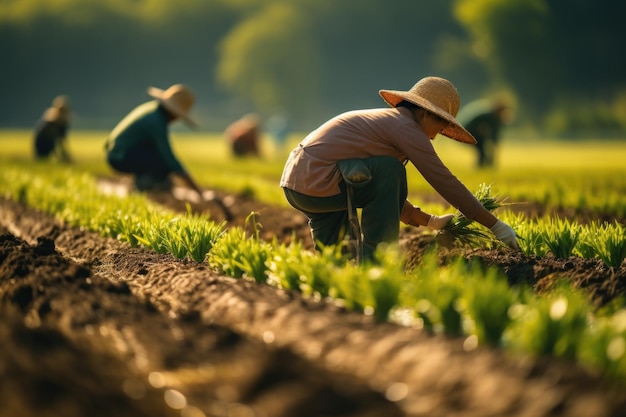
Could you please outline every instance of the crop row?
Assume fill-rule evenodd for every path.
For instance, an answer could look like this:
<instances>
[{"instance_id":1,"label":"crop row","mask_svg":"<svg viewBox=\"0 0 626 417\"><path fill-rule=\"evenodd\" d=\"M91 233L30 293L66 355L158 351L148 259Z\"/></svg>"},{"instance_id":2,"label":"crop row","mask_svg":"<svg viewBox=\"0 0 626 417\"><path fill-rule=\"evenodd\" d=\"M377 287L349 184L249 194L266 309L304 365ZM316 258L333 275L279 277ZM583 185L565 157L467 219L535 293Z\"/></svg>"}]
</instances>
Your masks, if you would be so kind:
<instances>
[{"instance_id":1,"label":"crop row","mask_svg":"<svg viewBox=\"0 0 626 417\"><path fill-rule=\"evenodd\" d=\"M524 184L515 184L509 185L512 191L509 195L517 201L536 203L545 207L555 209L564 209L571 210L577 213L584 213L588 212L599 213L620 218L626 218L626 184L622 173L602 173L601 176L589 174L589 178L564 179L560 180L552 179L552 181L536 181Z\"/></svg>"},{"instance_id":2,"label":"crop row","mask_svg":"<svg viewBox=\"0 0 626 417\"><path fill-rule=\"evenodd\" d=\"M522 213L515 215L506 211L501 217L514 226L520 247L524 254L543 257L551 253L555 258L564 259L574 256L585 258L597 258L603 261L608 267L619 268L626 258L626 228L618 220L611 223L595 221L588 224L579 224L574 221L557 217L540 218L528 219L526 215ZM479 226L465 218L461 213L457 212L451 223L444 228L444 233L448 233L454 238L456 243L469 246L492 247L498 244ZM490 186L481 184L475 195L490 212L507 205L501 197L492 195Z\"/></svg>"},{"instance_id":3,"label":"crop row","mask_svg":"<svg viewBox=\"0 0 626 417\"><path fill-rule=\"evenodd\" d=\"M521 215L511 221L520 237L520 247L524 253L542 257L550 253L557 258L566 259L573 255L584 258L599 258L609 267L618 268L623 262L626 257L626 228L620 223L616 221L612 223L593 222L587 225L580 225L567 219L555 218L527 220Z\"/></svg>"},{"instance_id":4,"label":"crop row","mask_svg":"<svg viewBox=\"0 0 626 417\"><path fill-rule=\"evenodd\" d=\"M137 245L143 245L160 252L168 252L179 258L188 257L198 262L207 262L216 272L300 292L306 296L340 304L349 309L402 324L421 327L431 332L463 338L467 351L482 345L503 347L519 353L561 357L602 372L616 381L626 382L626 310L621 299L595 310L582 294L564 284L548 295L536 296L528 286L511 287L504 276L495 268L486 269L475 263L458 259L440 267L435 254L427 255L413 270L405 270L396 247L381 248L377 253L378 264L355 265L345 260L339 248L327 248L321 255L305 251L297 240L288 245L259 239L254 212L247 218L251 228L229 228L202 215L172 213L156 206L139 194L122 198L100 194L92 177L67 171L49 173L46 177L15 168L6 168L0 174L0 194L56 216L68 224L82 227Z\"/></svg>"}]
</instances>

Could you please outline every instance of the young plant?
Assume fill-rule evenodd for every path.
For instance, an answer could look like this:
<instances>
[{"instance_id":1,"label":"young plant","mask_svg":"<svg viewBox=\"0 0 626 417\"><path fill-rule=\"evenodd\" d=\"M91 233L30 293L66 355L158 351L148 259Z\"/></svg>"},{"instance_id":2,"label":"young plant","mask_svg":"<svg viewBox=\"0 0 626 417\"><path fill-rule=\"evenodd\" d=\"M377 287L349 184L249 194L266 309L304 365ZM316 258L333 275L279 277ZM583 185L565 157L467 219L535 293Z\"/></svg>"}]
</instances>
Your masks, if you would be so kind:
<instances>
[{"instance_id":1,"label":"young plant","mask_svg":"<svg viewBox=\"0 0 626 417\"><path fill-rule=\"evenodd\" d=\"M518 292L510 287L506 278L498 269L491 268L484 272L478 265L470 265L470 274L473 279L466 292L465 304L467 312L470 317L479 344L488 344L494 346L500 346L503 333L509 325L511 321L508 311L519 298Z\"/></svg>"},{"instance_id":2,"label":"young plant","mask_svg":"<svg viewBox=\"0 0 626 417\"><path fill-rule=\"evenodd\" d=\"M344 267L347 263L347 255L344 254L340 245L334 245L323 248L321 253L303 257L300 267L300 288L304 294L313 296L315 298L325 298L331 296L331 291L336 270Z\"/></svg>"},{"instance_id":3,"label":"young plant","mask_svg":"<svg viewBox=\"0 0 626 417\"><path fill-rule=\"evenodd\" d=\"M518 243L522 252L526 255L535 255L543 258L549 251L544 239L543 228L535 221L528 221L526 222L519 223L515 229L519 236Z\"/></svg>"},{"instance_id":4,"label":"young plant","mask_svg":"<svg viewBox=\"0 0 626 417\"><path fill-rule=\"evenodd\" d=\"M594 237L587 240L587 244L592 248L597 256L608 266L614 268L620 267L626 257L626 228L616 220L613 224L606 224L602 225L592 224L590 236Z\"/></svg>"},{"instance_id":5,"label":"young plant","mask_svg":"<svg viewBox=\"0 0 626 417\"><path fill-rule=\"evenodd\" d=\"M506 339L508 344L516 349L537 355L545 355L575 360L578 356L578 351L585 336L585 332L589 325L590 307L584 295L562 282L552 292L541 297L535 297L529 298L527 304L519 303L511 308L512 324L507 331Z\"/></svg>"},{"instance_id":6,"label":"young plant","mask_svg":"<svg viewBox=\"0 0 626 417\"><path fill-rule=\"evenodd\" d=\"M344 305L347 309L360 312L373 311L373 302L371 298L371 294L368 290L366 279L360 266L348 262L344 267L333 269L331 279L331 285L329 290L329 294L333 299L340 300L342 305Z\"/></svg>"},{"instance_id":7,"label":"young plant","mask_svg":"<svg viewBox=\"0 0 626 417\"><path fill-rule=\"evenodd\" d=\"M623 379L626 375L626 309L622 308L612 314L595 318L591 323L582 342L580 357L581 362L590 367L600 370L602 374L614 380Z\"/></svg>"},{"instance_id":8,"label":"young plant","mask_svg":"<svg viewBox=\"0 0 626 417\"><path fill-rule=\"evenodd\" d=\"M268 284L281 288L303 292L302 284L305 279L302 277L303 265L310 262L301 242L296 240L294 234L289 244L278 244L275 238L273 242L273 252L271 260L269 262L268 278L267 280Z\"/></svg>"},{"instance_id":9,"label":"young plant","mask_svg":"<svg viewBox=\"0 0 626 417\"><path fill-rule=\"evenodd\" d=\"M237 278L241 278L245 273L238 259L242 257L242 247L247 238L245 233L240 227L235 227L230 229L222 235L215 243L208 256L208 262L218 273Z\"/></svg>"},{"instance_id":10,"label":"young plant","mask_svg":"<svg viewBox=\"0 0 626 417\"><path fill-rule=\"evenodd\" d=\"M379 265L371 266L365 263L364 275L368 285L374 310L374 317L379 320L388 320L390 312L400 304L400 295L403 287L406 282L406 273L404 269L404 262L401 261L401 255L397 246L391 246L385 247L382 246L377 249L375 256Z\"/></svg>"},{"instance_id":11,"label":"young plant","mask_svg":"<svg viewBox=\"0 0 626 417\"><path fill-rule=\"evenodd\" d=\"M207 217L194 214L191 212L191 208L188 204L187 209L187 215L181 219L179 234L181 243L187 254L191 259L197 262L203 262L215 243L225 231L225 222L216 223L211 221Z\"/></svg>"},{"instance_id":12,"label":"young plant","mask_svg":"<svg viewBox=\"0 0 626 417\"><path fill-rule=\"evenodd\" d=\"M601 226L595 222L585 227L581 227L577 244L574 250L574 254L583 258L587 258L588 259L598 257L597 251L596 249L597 241L601 233Z\"/></svg>"},{"instance_id":13,"label":"young plant","mask_svg":"<svg viewBox=\"0 0 626 417\"><path fill-rule=\"evenodd\" d=\"M554 219L549 219L542 234L545 244L555 257L561 259L567 259L572 255L578 241L580 232L578 226L568 221L558 218Z\"/></svg>"},{"instance_id":14,"label":"young plant","mask_svg":"<svg viewBox=\"0 0 626 417\"><path fill-rule=\"evenodd\" d=\"M267 243L260 240L258 231L259 225L254 223L255 236L253 239L249 238L244 230L240 228L234 228L223 234L215 243L212 249L209 253L209 262L212 267L216 268L218 272L223 273L236 278L246 277L260 283L266 282L267 278L268 265L271 258L271 246ZM246 220L246 225L251 218L254 222L255 213L253 211Z\"/></svg>"},{"instance_id":15,"label":"young plant","mask_svg":"<svg viewBox=\"0 0 626 417\"><path fill-rule=\"evenodd\" d=\"M136 240L142 245L154 250L156 253L163 254L168 252L168 244L166 238L166 230L168 227L168 223L172 221L176 221L176 219L162 219L151 219L151 221L146 221L149 219L144 219L144 222L139 223L139 233L133 235Z\"/></svg>"},{"instance_id":16,"label":"young plant","mask_svg":"<svg viewBox=\"0 0 626 417\"><path fill-rule=\"evenodd\" d=\"M332 269L330 294L332 297L341 299L348 308L370 314L379 320L387 320L391 310L399 305L399 298L406 276L402 262L398 262L400 255L397 247L392 246L379 247L375 254L377 262L367 261L360 265L351 263Z\"/></svg>"},{"instance_id":17,"label":"young plant","mask_svg":"<svg viewBox=\"0 0 626 417\"><path fill-rule=\"evenodd\" d=\"M456 243L463 245L474 246L480 246L486 240L490 241L493 240L492 236L478 226L471 220L466 218L461 212L457 211L452 219L439 233L438 239L443 240L451 240ZM476 197L487 210L491 212L505 205L504 200L498 196L493 196L491 192L491 186L483 183L475 194Z\"/></svg>"},{"instance_id":18,"label":"young plant","mask_svg":"<svg viewBox=\"0 0 626 417\"><path fill-rule=\"evenodd\" d=\"M458 336L463 334L463 320L461 299L464 288L466 274L462 271L464 267L463 260L458 260L446 267L442 268L438 265L436 253L432 252L426 255L424 261L417 267L411 271L401 297L403 306L413 309L417 318L422 322L424 328L435 333L442 333L452 336Z\"/></svg>"}]
</instances>

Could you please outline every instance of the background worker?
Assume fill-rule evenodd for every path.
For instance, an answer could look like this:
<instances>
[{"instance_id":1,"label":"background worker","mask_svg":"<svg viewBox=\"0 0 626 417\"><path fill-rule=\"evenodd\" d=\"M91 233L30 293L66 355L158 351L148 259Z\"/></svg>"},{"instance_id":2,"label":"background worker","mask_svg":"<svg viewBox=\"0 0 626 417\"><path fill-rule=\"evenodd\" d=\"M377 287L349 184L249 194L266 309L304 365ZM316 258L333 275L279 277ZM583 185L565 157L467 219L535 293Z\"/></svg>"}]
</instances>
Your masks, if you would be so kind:
<instances>
[{"instance_id":1,"label":"background worker","mask_svg":"<svg viewBox=\"0 0 626 417\"><path fill-rule=\"evenodd\" d=\"M462 108L459 113L458 118L459 122L474 136L477 142L476 146L477 154L477 167L494 167L497 148L500 138L503 125L509 121L510 117L509 106L502 100L492 100L484 99L471 102Z\"/></svg>"},{"instance_id":2,"label":"background worker","mask_svg":"<svg viewBox=\"0 0 626 417\"><path fill-rule=\"evenodd\" d=\"M425 213L406 200L408 192L405 164L409 160L435 190L469 219L476 221L491 230L499 240L516 249L518 245L514 230L487 210L480 202L446 167L436 153L431 142L438 133L461 142L472 144L477 143L472 135L463 128L455 118L460 105L460 98L454 85L447 80L437 77L426 77L417 82L409 91L382 90L378 93L392 107L345 112L331 119L309 134L291 153L285 165L280 184L289 203L308 217L313 239L318 250L325 246L338 244L346 233L348 217L346 185L337 165L342 161L359 159L371 173L371 180L364 186L354 190L352 204L362 209L361 220L365 258L371 258L378 245L383 242L397 243L399 236L399 222L440 230L452 219L452 215L438 216Z\"/></svg>"},{"instance_id":3,"label":"background worker","mask_svg":"<svg viewBox=\"0 0 626 417\"><path fill-rule=\"evenodd\" d=\"M230 146L233 155L237 157L251 156L256 157L260 157L260 150L259 146L260 138L260 122L258 117L254 114L248 114L229 125L225 130L224 134Z\"/></svg>"},{"instance_id":4,"label":"background worker","mask_svg":"<svg viewBox=\"0 0 626 417\"><path fill-rule=\"evenodd\" d=\"M193 93L185 86L181 84L174 84L166 90L150 87L147 93L155 99L144 103L132 110L112 131L105 145L109 165L116 171L135 175L135 188L140 191L171 191L172 185L170 175L174 174L180 178L202 198L202 191L175 156L170 145L169 128L170 123L180 119L195 128L196 124L188 115L195 101Z\"/></svg>"},{"instance_id":5,"label":"background worker","mask_svg":"<svg viewBox=\"0 0 626 417\"><path fill-rule=\"evenodd\" d=\"M67 137L70 121L70 108L68 96L61 95L54 98L51 106L45 110L34 131L34 155L36 159L45 159L54 154L58 157L59 161L67 163L72 161L66 146Z\"/></svg>"}]
</instances>

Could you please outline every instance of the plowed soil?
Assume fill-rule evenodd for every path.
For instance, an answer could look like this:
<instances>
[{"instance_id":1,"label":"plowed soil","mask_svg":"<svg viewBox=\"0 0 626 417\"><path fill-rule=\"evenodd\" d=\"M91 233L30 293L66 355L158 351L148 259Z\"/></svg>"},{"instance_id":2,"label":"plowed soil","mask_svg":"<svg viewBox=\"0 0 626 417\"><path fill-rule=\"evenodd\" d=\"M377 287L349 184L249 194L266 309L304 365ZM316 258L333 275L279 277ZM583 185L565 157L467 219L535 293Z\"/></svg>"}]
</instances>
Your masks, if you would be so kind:
<instances>
[{"instance_id":1,"label":"plowed soil","mask_svg":"<svg viewBox=\"0 0 626 417\"><path fill-rule=\"evenodd\" d=\"M300 294L216 274L205 264L178 260L59 223L54 218L5 199L0 204L0 416L174 416L191 417L214 416L268 417L297 416L532 416L626 416L626 389L610 385L591 371L551 358L514 357L496 349L484 348L466 351L461 340L431 335L422 330L376 321L371 317L347 311L329 302L304 299ZM538 258L502 250L441 249L441 259L457 254L502 268L511 283L527 281L540 293L550 288L556 275L567 278L587 292L593 303L600 305L625 292L626 266L611 270L595 260ZM294 210L266 206L250 198L216 192L227 203L233 216L228 225L245 227L245 218L255 210L263 238L287 242L293 233L311 247L307 221ZM435 238L416 229L404 228L400 238L410 266L416 264ZM209 213L218 220L225 215L214 202L192 203L193 211ZM154 200L174 210L186 211L184 202L169 195L152 195Z\"/></svg>"}]
</instances>

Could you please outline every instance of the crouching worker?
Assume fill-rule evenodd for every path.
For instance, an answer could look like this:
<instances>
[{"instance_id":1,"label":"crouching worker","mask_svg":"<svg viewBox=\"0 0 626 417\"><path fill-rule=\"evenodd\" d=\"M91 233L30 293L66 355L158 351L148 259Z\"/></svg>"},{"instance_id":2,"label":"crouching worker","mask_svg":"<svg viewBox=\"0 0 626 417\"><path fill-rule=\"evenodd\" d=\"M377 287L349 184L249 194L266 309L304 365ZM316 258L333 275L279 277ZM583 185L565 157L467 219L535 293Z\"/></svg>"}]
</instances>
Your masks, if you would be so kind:
<instances>
[{"instance_id":1,"label":"crouching worker","mask_svg":"<svg viewBox=\"0 0 626 417\"><path fill-rule=\"evenodd\" d=\"M156 99L142 104L133 110L113 129L106 143L107 161L110 166L118 172L131 174L135 176L135 188L139 191L171 191L172 183L169 175L173 174L179 177L202 198L202 192L196 183L183 167L174 154L170 144L169 131L169 124L175 121L181 119L193 128L197 125L189 116L189 112L194 102L194 95L185 85L177 84L165 90L152 87L148 89L148 94Z\"/></svg>"},{"instance_id":2,"label":"crouching worker","mask_svg":"<svg viewBox=\"0 0 626 417\"><path fill-rule=\"evenodd\" d=\"M67 137L70 121L70 107L68 97L62 95L56 97L53 101L51 106L45 110L44 114L36 125L34 137L34 154L36 159L41 160L46 159L55 154L60 162L67 163L73 162L66 146Z\"/></svg>"},{"instance_id":3,"label":"crouching worker","mask_svg":"<svg viewBox=\"0 0 626 417\"><path fill-rule=\"evenodd\" d=\"M259 145L261 132L260 131L260 122L258 117L254 114L248 114L234 122L227 127L224 134L230 146L232 152L235 157L246 157L244 156L260 157L260 149Z\"/></svg>"},{"instance_id":4,"label":"crouching worker","mask_svg":"<svg viewBox=\"0 0 626 417\"><path fill-rule=\"evenodd\" d=\"M475 138L454 119L461 103L456 88L449 81L438 77L425 77L418 82L408 91L382 90L378 93L391 107L351 111L334 117L309 134L291 153L285 165L280 184L289 203L308 217L313 239L317 249L339 243L348 228L348 190L339 165L346 165L341 161L353 161L365 166L369 180L364 185L350 188L351 205L362 209L363 259L371 258L379 243L398 243L400 221L413 226L425 226L439 231L453 218L452 214L438 216L425 213L406 200L408 191L405 163L410 161L432 187L445 199L467 217L490 229L496 237L514 249L519 249L515 234L512 228L495 217L447 168L436 153L431 142L438 133L467 144L476 144Z\"/></svg>"}]
</instances>

